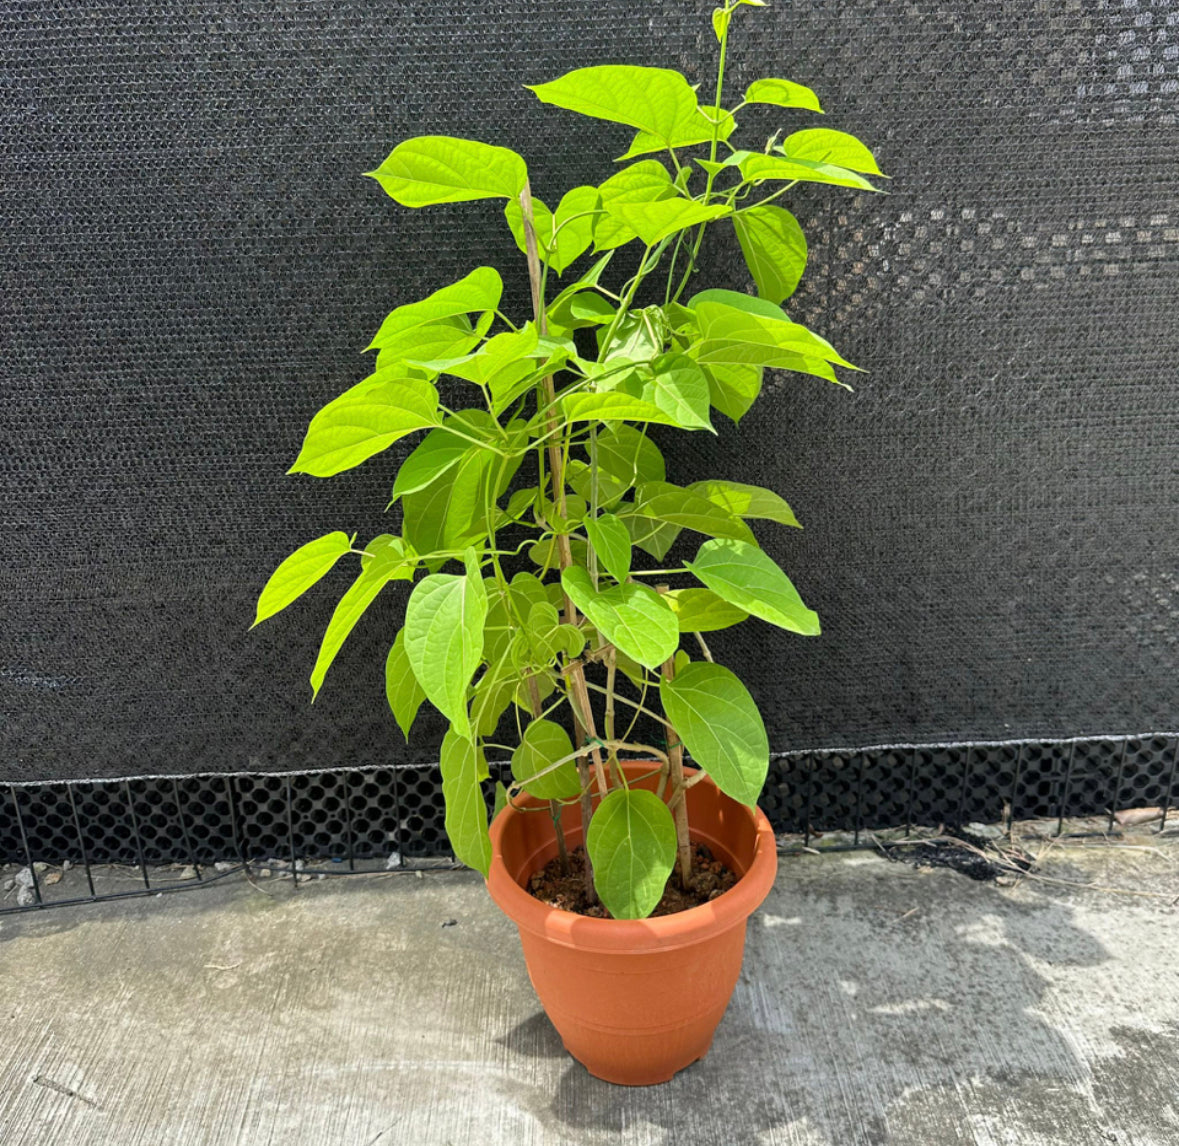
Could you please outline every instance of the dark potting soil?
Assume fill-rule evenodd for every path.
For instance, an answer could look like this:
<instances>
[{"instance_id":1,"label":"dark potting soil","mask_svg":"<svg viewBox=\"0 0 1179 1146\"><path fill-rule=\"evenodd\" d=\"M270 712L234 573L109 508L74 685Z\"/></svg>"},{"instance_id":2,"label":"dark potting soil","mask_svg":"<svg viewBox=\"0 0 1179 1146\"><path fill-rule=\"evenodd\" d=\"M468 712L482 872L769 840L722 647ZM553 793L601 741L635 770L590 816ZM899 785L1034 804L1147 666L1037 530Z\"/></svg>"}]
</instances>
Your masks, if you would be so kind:
<instances>
[{"instance_id":1,"label":"dark potting soil","mask_svg":"<svg viewBox=\"0 0 1179 1146\"><path fill-rule=\"evenodd\" d=\"M669 915L707 903L735 885L738 877L714 856L705 845L697 844L693 846L691 878L687 889L681 888L678 867L669 878L663 895L652 916ZM595 918L611 918L609 912L599 903L589 904L585 891L585 850L579 847L569 855L570 873L562 875L559 857L555 858L530 878L528 889L534 897L553 907Z\"/></svg>"}]
</instances>

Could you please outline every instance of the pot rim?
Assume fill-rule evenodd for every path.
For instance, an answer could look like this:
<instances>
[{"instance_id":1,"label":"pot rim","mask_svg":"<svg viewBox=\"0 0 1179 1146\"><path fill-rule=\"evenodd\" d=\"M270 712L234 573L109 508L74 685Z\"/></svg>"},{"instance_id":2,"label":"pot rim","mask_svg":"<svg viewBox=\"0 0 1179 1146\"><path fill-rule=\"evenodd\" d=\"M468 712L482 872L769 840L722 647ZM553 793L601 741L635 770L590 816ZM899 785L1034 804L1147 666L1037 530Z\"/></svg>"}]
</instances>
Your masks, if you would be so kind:
<instances>
[{"instance_id":1,"label":"pot rim","mask_svg":"<svg viewBox=\"0 0 1179 1146\"><path fill-rule=\"evenodd\" d=\"M492 857L487 886L493 900L519 928L563 946L606 951L667 950L691 945L742 924L765 900L773 884L777 869L776 840L771 826L762 809L733 803L753 820L757 834L753 860L734 886L714 900L675 914L639 920L596 919L553 907L535 898L511 877L502 857L502 838L509 825L523 814L509 805L496 818L490 829ZM651 762L625 761L624 768L648 770ZM526 796L526 803L543 808L543 802ZM716 788L709 777L701 782Z\"/></svg>"}]
</instances>

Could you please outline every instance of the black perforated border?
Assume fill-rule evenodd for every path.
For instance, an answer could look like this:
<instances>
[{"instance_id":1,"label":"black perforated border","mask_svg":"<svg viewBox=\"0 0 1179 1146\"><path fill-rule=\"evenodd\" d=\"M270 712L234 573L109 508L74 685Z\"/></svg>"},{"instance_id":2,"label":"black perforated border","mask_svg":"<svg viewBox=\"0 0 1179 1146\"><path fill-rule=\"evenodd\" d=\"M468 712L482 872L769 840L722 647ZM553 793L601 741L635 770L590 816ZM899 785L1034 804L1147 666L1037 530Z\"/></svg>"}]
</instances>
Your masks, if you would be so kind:
<instances>
[{"instance_id":1,"label":"black perforated border","mask_svg":"<svg viewBox=\"0 0 1179 1146\"><path fill-rule=\"evenodd\" d=\"M442 794L437 768L420 766L372 766L287 774L246 773L0 784L0 863L85 865L91 893L84 902L152 892L150 868L172 864L191 865L200 884L203 870L224 864L283 865L333 874L398 867L452 856L445 836ZM1163 827L1176 797L1179 733L1152 733L1080 739L888 746L786 753L774 757L761 803L777 832L801 833L806 843L814 833L849 832L856 843L867 830L1052 818L1107 816L1127 807L1161 807ZM106 893L96 889L90 868L110 864L136 866L142 874L143 890ZM0 913L80 901L49 896L36 881L34 903L24 907L0 906ZM490 809L495 779L506 779L506 765L494 764L484 792Z\"/></svg>"}]
</instances>

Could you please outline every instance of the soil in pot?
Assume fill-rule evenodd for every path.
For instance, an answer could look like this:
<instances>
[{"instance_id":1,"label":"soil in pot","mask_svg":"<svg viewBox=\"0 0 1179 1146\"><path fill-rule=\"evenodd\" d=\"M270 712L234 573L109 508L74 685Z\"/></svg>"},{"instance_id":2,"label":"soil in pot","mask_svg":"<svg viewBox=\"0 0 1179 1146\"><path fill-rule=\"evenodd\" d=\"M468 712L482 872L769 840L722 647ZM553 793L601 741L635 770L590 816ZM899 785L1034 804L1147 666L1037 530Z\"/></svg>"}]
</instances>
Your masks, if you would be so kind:
<instances>
[{"instance_id":1,"label":"soil in pot","mask_svg":"<svg viewBox=\"0 0 1179 1146\"><path fill-rule=\"evenodd\" d=\"M709 902L734 886L738 876L711 854L707 846L697 843L693 848L691 876L687 890L681 887L678 871L674 871L668 880L663 896L653 913L653 917L671 915ZM528 889L534 897L550 906L593 918L612 918L607 910L599 903L590 904L586 896L584 875L585 851L580 846L570 854L570 872L562 875L559 857L555 858L529 879Z\"/></svg>"}]
</instances>

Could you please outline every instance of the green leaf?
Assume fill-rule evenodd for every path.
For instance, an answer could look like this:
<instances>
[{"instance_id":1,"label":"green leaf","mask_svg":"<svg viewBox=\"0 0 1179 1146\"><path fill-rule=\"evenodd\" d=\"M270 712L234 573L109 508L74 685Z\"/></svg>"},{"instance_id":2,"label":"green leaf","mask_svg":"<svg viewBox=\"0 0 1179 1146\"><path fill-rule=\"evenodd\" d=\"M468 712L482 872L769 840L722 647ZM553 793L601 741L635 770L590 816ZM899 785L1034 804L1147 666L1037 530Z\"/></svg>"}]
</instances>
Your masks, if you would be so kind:
<instances>
[{"instance_id":1,"label":"green leaf","mask_svg":"<svg viewBox=\"0 0 1179 1146\"><path fill-rule=\"evenodd\" d=\"M652 202L630 203L612 203L605 208L610 215L637 234L646 245L653 246L665 238L678 232L732 214L732 208L723 204L706 205L696 201L677 197Z\"/></svg>"},{"instance_id":2,"label":"green leaf","mask_svg":"<svg viewBox=\"0 0 1179 1146\"><path fill-rule=\"evenodd\" d=\"M685 588L669 591L663 595L676 615L678 624L681 632L706 632L726 629L748 618L748 613L732 605L707 588Z\"/></svg>"},{"instance_id":3,"label":"green leaf","mask_svg":"<svg viewBox=\"0 0 1179 1146\"><path fill-rule=\"evenodd\" d=\"M620 493L634 485L649 481L661 481L666 479L665 463L658 446L643 433L624 423L616 423L597 435L596 459L600 476L612 480Z\"/></svg>"},{"instance_id":4,"label":"green leaf","mask_svg":"<svg viewBox=\"0 0 1179 1146\"><path fill-rule=\"evenodd\" d=\"M703 367L718 364L739 364L776 367L810 373L820 373L810 362L830 362L853 369L858 369L841 356L829 343L800 324L775 320L714 302L700 302L694 308L700 320L701 341L694 349L694 357Z\"/></svg>"},{"instance_id":5,"label":"green leaf","mask_svg":"<svg viewBox=\"0 0 1179 1146\"><path fill-rule=\"evenodd\" d=\"M627 393L655 405L673 419L673 424L685 429L705 429L715 433L709 417L710 393L708 380L701 367L685 354L672 351L652 361L649 367L639 371L622 387Z\"/></svg>"},{"instance_id":6,"label":"green leaf","mask_svg":"<svg viewBox=\"0 0 1179 1146\"><path fill-rule=\"evenodd\" d=\"M823 113L817 96L810 88L784 79L767 78L756 81L747 88L743 100L749 104L766 104L788 108L796 108Z\"/></svg>"},{"instance_id":7,"label":"green leaf","mask_svg":"<svg viewBox=\"0 0 1179 1146\"><path fill-rule=\"evenodd\" d=\"M613 514L606 513L594 518L588 518L584 524L591 544L599 560L608 573L619 583L626 582L631 566L631 539L624 523Z\"/></svg>"},{"instance_id":8,"label":"green leaf","mask_svg":"<svg viewBox=\"0 0 1179 1146\"><path fill-rule=\"evenodd\" d=\"M507 790L501 782L497 781L495 785L494 793L494 804L492 816L492 822L509 804L509 800Z\"/></svg>"},{"instance_id":9,"label":"green leaf","mask_svg":"<svg viewBox=\"0 0 1179 1146\"><path fill-rule=\"evenodd\" d=\"M521 458L504 459L488 451L473 446L456 463L428 485L403 496L403 533L416 552L424 555L439 551L461 549L485 533L488 502L494 503L507 487L520 463ZM481 437L493 433L493 420L485 411L468 410L447 419L446 426L460 429L469 436Z\"/></svg>"},{"instance_id":10,"label":"green leaf","mask_svg":"<svg viewBox=\"0 0 1179 1146\"><path fill-rule=\"evenodd\" d=\"M395 201L404 206L413 207L490 198L515 198L521 193L527 180L527 168L523 159L512 150L475 141L443 136L422 136L400 143L375 171L369 173Z\"/></svg>"},{"instance_id":11,"label":"green leaf","mask_svg":"<svg viewBox=\"0 0 1179 1146\"><path fill-rule=\"evenodd\" d=\"M573 566L562 571L562 585L569 597L608 641L646 667L655 668L672 656L679 642L679 630L674 614L658 593L644 586L631 583L617 585L600 593L595 591L588 572L584 568Z\"/></svg>"},{"instance_id":12,"label":"green leaf","mask_svg":"<svg viewBox=\"0 0 1179 1146\"><path fill-rule=\"evenodd\" d=\"M524 614L526 637L533 654L532 664L537 667L551 665L560 654L570 660L578 656L584 647L585 637L576 626L561 623L560 616L555 606L546 599L532 603Z\"/></svg>"},{"instance_id":13,"label":"green leaf","mask_svg":"<svg viewBox=\"0 0 1179 1146\"><path fill-rule=\"evenodd\" d=\"M387 657L385 678L387 700L397 723L407 741L414 721L422 703L427 698L413 673L405 648L405 631L400 629Z\"/></svg>"},{"instance_id":14,"label":"green leaf","mask_svg":"<svg viewBox=\"0 0 1179 1146\"><path fill-rule=\"evenodd\" d=\"M596 337L602 361L595 363L582 361L583 369L588 376L614 370L601 385L607 389L617 387L624 377L614 369L623 361L646 362L662 352L670 330L661 308L653 306L636 309L625 315L613 332L606 329L599 330ZM609 333L611 343L606 348L605 341Z\"/></svg>"},{"instance_id":15,"label":"green leaf","mask_svg":"<svg viewBox=\"0 0 1179 1146\"><path fill-rule=\"evenodd\" d=\"M591 391L578 391L560 399L560 412L567 422L590 421L640 421L677 426L677 422L671 415L654 404L618 391L595 392Z\"/></svg>"},{"instance_id":16,"label":"green leaf","mask_svg":"<svg viewBox=\"0 0 1179 1146\"><path fill-rule=\"evenodd\" d=\"M461 862L487 876L490 870L491 854L487 809L479 780L487 775L487 766L482 752L471 739L452 728L443 739L440 756L440 766L445 807L445 829L455 855Z\"/></svg>"},{"instance_id":17,"label":"green leaf","mask_svg":"<svg viewBox=\"0 0 1179 1146\"><path fill-rule=\"evenodd\" d=\"M428 698L449 720L460 736L469 736L471 732L466 703L468 686L481 661L483 648L483 628L489 604L480 579L477 589L467 576L431 574L417 584L409 598L404 629L406 651L414 674Z\"/></svg>"},{"instance_id":18,"label":"green leaf","mask_svg":"<svg viewBox=\"0 0 1179 1146\"><path fill-rule=\"evenodd\" d=\"M663 679L660 688L664 711L681 738L691 757L714 781L722 792L743 804L755 805L765 783L769 762L768 738L756 704L746 688L731 671L717 664L702 661L690 664L672 680Z\"/></svg>"},{"instance_id":19,"label":"green leaf","mask_svg":"<svg viewBox=\"0 0 1179 1146\"><path fill-rule=\"evenodd\" d=\"M754 365L727 363L712 363L704 370L709 381L711 405L737 423L746 414L760 393L763 380L763 367Z\"/></svg>"},{"instance_id":20,"label":"green leaf","mask_svg":"<svg viewBox=\"0 0 1179 1146\"><path fill-rule=\"evenodd\" d=\"M872 175L883 175L871 151L856 137L847 133L830 129L807 129L793 133L782 142L780 149L787 158L833 164L843 168Z\"/></svg>"},{"instance_id":21,"label":"green leaf","mask_svg":"<svg viewBox=\"0 0 1179 1146\"><path fill-rule=\"evenodd\" d=\"M390 504L405 495L422 489L438 479L467 454L478 449L472 443L449 432L443 427L431 431L408 456L399 468L391 495Z\"/></svg>"},{"instance_id":22,"label":"green leaf","mask_svg":"<svg viewBox=\"0 0 1179 1146\"><path fill-rule=\"evenodd\" d=\"M350 389L322 408L311 421L298 457L289 472L300 472L319 477L328 477L352 468L411 433L438 425L438 393L432 383L421 379L407 378L382 379L382 375L375 375Z\"/></svg>"},{"instance_id":23,"label":"green leaf","mask_svg":"<svg viewBox=\"0 0 1179 1146\"><path fill-rule=\"evenodd\" d=\"M674 524L628 513L621 518L626 526L633 545L638 547L658 561L662 561L681 532L681 528Z\"/></svg>"},{"instance_id":24,"label":"green leaf","mask_svg":"<svg viewBox=\"0 0 1179 1146\"><path fill-rule=\"evenodd\" d=\"M745 179L755 183L771 180L800 181L851 187L869 191L878 190L869 180L851 170L832 164L808 159L751 153L739 166Z\"/></svg>"},{"instance_id":25,"label":"green leaf","mask_svg":"<svg viewBox=\"0 0 1179 1146\"><path fill-rule=\"evenodd\" d=\"M732 604L779 627L807 636L820 635L819 617L804 604L797 591L786 575L768 555L754 545L731 539L709 540L701 546L694 561L684 562L704 585Z\"/></svg>"},{"instance_id":26,"label":"green leaf","mask_svg":"<svg viewBox=\"0 0 1179 1146\"><path fill-rule=\"evenodd\" d=\"M696 293L689 301L688 305L695 313L695 308L702 303L713 303L722 305L770 320L787 323L791 321L781 306L767 299L735 291L718 288L713 288ZM696 315L698 325L700 316Z\"/></svg>"},{"instance_id":27,"label":"green leaf","mask_svg":"<svg viewBox=\"0 0 1179 1146\"><path fill-rule=\"evenodd\" d=\"M362 571L340 600L325 631L310 679L313 691L313 699L318 695L326 674L347 637L368 607L384 586L392 580L413 580L414 564L410 559L398 564L388 561L375 561Z\"/></svg>"},{"instance_id":28,"label":"green leaf","mask_svg":"<svg viewBox=\"0 0 1179 1146\"><path fill-rule=\"evenodd\" d=\"M392 358L413 358L423 361L466 353L465 349L454 350L457 346L470 344L477 338L466 317L469 313L494 311L500 304L503 288L502 279L494 268L482 266L475 269L462 279L438 290L422 300L398 307L387 316L367 349L380 349Z\"/></svg>"},{"instance_id":29,"label":"green leaf","mask_svg":"<svg viewBox=\"0 0 1179 1146\"><path fill-rule=\"evenodd\" d=\"M683 146L687 140L695 141L699 133L697 96L681 73L667 69L626 65L605 65L576 69L550 82L529 87L542 102L596 118L624 124L653 136L665 147Z\"/></svg>"},{"instance_id":30,"label":"green leaf","mask_svg":"<svg viewBox=\"0 0 1179 1146\"><path fill-rule=\"evenodd\" d=\"M669 483L651 482L639 488L632 514L716 537L731 538L749 542L753 540L753 534L741 519L701 493Z\"/></svg>"},{"instance_id":31,"label":"green leaf","mask_svg":"<svg viewBox=\"0 0 1179 1146\"><path fill-rule=\"evenodd\" d=\"M646 160L626 167L603 182L598 189L604 213L597 217L594 233L595 250L611 250L636 238L637 233L618 218L610 214L611 208L659 201L676 197L670 174L660 161Z\"/></svg>"},{"instance_id":32,"label":"green leaf","mask_svg":"<svg viewBox=\"0 0 1179 1146\"><path fill-rule=\"evenodd\" d=\"M690 484L687 488L704 496L737 517L767 520L794 527L801 528L790 506L776 493L762 487L718 479L709 479Z\"/></svg>"},{"instance_id":33,"label":"green leaf","mask_svg":"<svg viewBox=\"0 0 1179 1146\"><path fill-rule=\"evenodd\" d=\"M669 809L654 793L641 789L616 789L605 797L595 812L586 836L586 845L593 867L595 888L603 904L615 919L639 919L647 917L658 905L675 862L677 849L675 825Z\"/></svg>"},{"instance_id":34,"label":"green leaf","mask_svg":"<svg viewBox=\"0 0 1179 1146\"><path fill-rule=\"evenodd\" d=\"M732 16L732 10L722 7L718 7L713 10L712 15L712 26L718 42L723 42Z\"/></svg>"},{"instance_id":35,"label":"green leaf","mask_svg":"<svg viewBox=\"0 0 1179 1146\"><path fill-rule=\"evenodd\" d=\"M566 799L578 796L581 789L575 762L569 761L556 770L536 780L532 777L573 752L573 747L568 735L562 727L549 720L539 719L532 721L525 729L520 743L512 755L512 777L531 795L541 800Z\"/></svg>"},{"instance_id":36,"label":"green leaf","mask_svg":"<svg viewBox=\"0 0 1179 1146\"><path fill-rule=\"evenodd\" d=\"M309 542L284 559L270 576L258 599L253 627L282 610L315 584L333 568L340 557L350 551L352 540L344 532L336 531Z\"/></svg>"},{"instance_id":37,"label":"green leaf","mask_svg":"<svg viewBox=\"0 0 1179 1146\"><path fill-rule=\"evenodd\" d=\"M735 230L747 265L761 297L778 304L793 294L806 267L807 247L805 236L795 217L787 210L772 204L751 207L733 216Z\"/></svg>"},{"instance_id":38,"label":"green leaf","mask_svg":"<svg viewBox=\"0 0 1179 1146\"><path fill-rule=\"evenodd\" d=\"M608 324L613 321L617 309L606 299L592 290L584 290L569 297L559 306L550 306L549 311L550 317L568 330Z\"/></svg>"}]
</instances>

